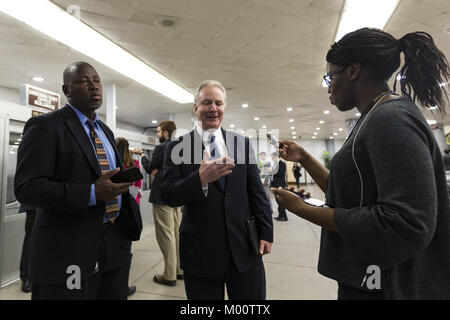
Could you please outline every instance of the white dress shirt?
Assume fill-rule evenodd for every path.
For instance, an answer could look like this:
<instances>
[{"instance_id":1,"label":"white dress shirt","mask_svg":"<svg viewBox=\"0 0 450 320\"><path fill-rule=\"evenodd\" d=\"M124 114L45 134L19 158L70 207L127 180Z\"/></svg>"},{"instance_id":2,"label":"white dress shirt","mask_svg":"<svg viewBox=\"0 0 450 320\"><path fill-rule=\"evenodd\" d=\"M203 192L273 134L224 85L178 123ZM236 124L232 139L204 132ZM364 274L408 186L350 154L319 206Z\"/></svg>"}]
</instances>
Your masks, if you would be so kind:
<instances>
[{"instance_id":1,"label":"white dress shirt","mask_svg":"<svg viewBox=\"0 0 450 320\"><path fill-rule=\"evenodd\" d=\"M222 133L221 127L214 129L203 130L200 126L196 126L197 133L199 134L202 139L202 142L205 147L205 149L209 154L211 157L211 135L215 135L215 141L214 141L217 147L221 157L226 157L228 154L224 139ZM204 187L202 186L204 194L205 194L206 198L208 194L208 186Z\"/></svg>"}]
</instances>

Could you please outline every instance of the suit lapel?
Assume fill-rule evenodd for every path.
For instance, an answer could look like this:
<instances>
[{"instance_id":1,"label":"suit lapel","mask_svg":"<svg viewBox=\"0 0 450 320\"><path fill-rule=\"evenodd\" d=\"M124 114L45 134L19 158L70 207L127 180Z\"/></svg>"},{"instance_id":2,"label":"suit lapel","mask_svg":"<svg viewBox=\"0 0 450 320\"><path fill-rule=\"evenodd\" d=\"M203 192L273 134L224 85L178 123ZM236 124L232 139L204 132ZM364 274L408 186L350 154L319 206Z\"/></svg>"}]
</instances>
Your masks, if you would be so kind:
<instances>
[{"instance_id":1,"label":"suit lapel","mask_svg":"<svg viewBox=\"0 0 450 320\"><path fill-rule=\"evenodd\" d=\"M62 110L65 118L65 122L69 130L72 134L77 142L80 146L88 161L96 173L101 177L100 167L89 137L86 133L79 119L75 113L68 104Z\"/></svg>"}]
</instances>

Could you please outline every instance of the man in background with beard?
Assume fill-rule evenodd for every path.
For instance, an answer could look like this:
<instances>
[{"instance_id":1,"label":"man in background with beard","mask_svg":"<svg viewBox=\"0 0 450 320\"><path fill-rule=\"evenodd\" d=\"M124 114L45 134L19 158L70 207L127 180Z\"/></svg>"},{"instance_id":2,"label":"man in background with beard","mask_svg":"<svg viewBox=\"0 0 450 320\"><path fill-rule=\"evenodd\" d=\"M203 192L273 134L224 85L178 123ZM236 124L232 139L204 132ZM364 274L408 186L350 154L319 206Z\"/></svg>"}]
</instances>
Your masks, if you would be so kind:
<instances>
[{"instance_id":1,"label":"man in background with beard","mask_svg":"<svg viewBox=\"0 0 450 320\"><path fill-rule=\"evenodd\" d=\"M172 286L176 286L176 280L183 280L183 272L180 267L179 250L179 230L181 219L181 207L170 207L163 201L161 196L162 184L162 168L164 161L164 156L167 144L171 139L172 135L176 129L176 124L172 121L162 121L157 128L157 134L160 144L156 146L151 157L151 161L142 153L141 161L145 170L154 177L151 187L149 202L152 202L156 237L159 246L164 258L164 271L162 275L156 274L153 279L156 282L163 285Z\"/></svg>"}]
</instances>

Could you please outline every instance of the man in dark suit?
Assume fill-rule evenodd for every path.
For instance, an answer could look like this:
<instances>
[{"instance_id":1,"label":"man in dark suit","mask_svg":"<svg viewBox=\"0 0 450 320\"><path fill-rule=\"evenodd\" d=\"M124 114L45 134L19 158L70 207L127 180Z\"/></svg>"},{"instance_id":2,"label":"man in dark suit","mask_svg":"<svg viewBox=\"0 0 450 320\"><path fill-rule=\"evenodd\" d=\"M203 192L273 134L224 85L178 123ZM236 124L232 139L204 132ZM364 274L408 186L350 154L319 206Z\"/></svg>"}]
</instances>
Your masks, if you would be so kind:
<instances>
[{"instance_id":1,"label":"man in dark suit","mask_svg":"<svg viewBox=\"0 0 450 320\"><path fill-rule=\"evenodd\" d=\"M164 270L163 275L155 274L153 280L161 285L175 286L177 279L183 279L183 272L180 267L179 250L179 230L181 219L181 207L169 207L163 200L161 194L162 190L163 174L162 170L166 146L171 140L172 135L176 129L176 125L173 121L167 120L160 123L157 128L157 134L160 144L154 148L151 161L143 154L141 160L144 168L149 174L156 172L152 185L149 200L152 204L156 238L164 258Z\"/></svg>"},{"instance_id":2,"label":"man in dark suit","mask_svg":"<svg viewBox=\"0 0 450 320\"><path fill-rule=\"evenodd\" d=\"M121 159L116 147L112 131L98 119L95 110L102 105L102 84L96 71L89 63L77 62L65 68L63 91L69 103L61 109L44 115L32 118L26 123L21 143L19 147L15 183L15 193L19 202L36 207L36 219L32 232L30 243L29 267L32 284L32 299L126 299L131 256L131 241L139 238L142 227L139 208L128 192L128 188L133 183L112 183L110 178L122 168Z\"/></svg>"},{"instance_id":3,"label":"man in dark suit","mask_svg":"<svg viewBox=\"0 0 450 320\"><path fill-rule=\"evenodd\" d=\"M271 183L270 188L277 188L281 187L283 188L287 186L285 177L286 171L286 164L282 161L280 161L278 152L272 152L272 158L274 165L272 171ZM281 205L277 199L278 208L279 216L274 218L279 221L286 221L288 220L285 208L281 206Z\"/></svg>"},{"instance_id":4,"label":"man in dark suit","mask_svg":"<svg viewBox=\"0 0 450 320\"><path fill-rule=\"evenodd\" d=\"M225 283L229 299L265 299L266 294L265 281L265 273L261 255L270 253L273 239L273 229L270 206L258 173L256 159L248 138L223 130L220 126L223 118L226 101L226 90L218 81L208 80L201 83L196 91L194 109L198 119L197 126L194 130L168 145L165 157L162 199L170 206L183 206L183 217L180 229L180 250L181 266L184 272L185 287L188 299L224 299L224 285ZM246 226L246 220L252 216L256 218L259 234L259 255L253 250Z\"/></svg>"}]
</instances>

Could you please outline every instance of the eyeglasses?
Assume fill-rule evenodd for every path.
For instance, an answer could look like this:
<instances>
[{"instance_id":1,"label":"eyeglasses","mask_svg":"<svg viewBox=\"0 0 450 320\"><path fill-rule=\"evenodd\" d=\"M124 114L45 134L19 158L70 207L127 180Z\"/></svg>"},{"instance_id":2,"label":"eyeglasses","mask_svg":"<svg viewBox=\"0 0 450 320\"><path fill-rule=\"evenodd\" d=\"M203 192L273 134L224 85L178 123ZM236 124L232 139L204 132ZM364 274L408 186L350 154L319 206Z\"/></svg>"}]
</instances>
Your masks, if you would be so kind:
<instances>
[{"instance_id":1,"label":"eyeglasses","mask_svg":"<svg viewBox=\"0 0 450 320\"><path fill-rule=\"evenodd\" d=\"M344 71L347 66L344 66L331 73L328 73L323 76L323 78L328 87L331 88L331 84L332 76L341 72Z\"/></svg>"}]
</instances>

